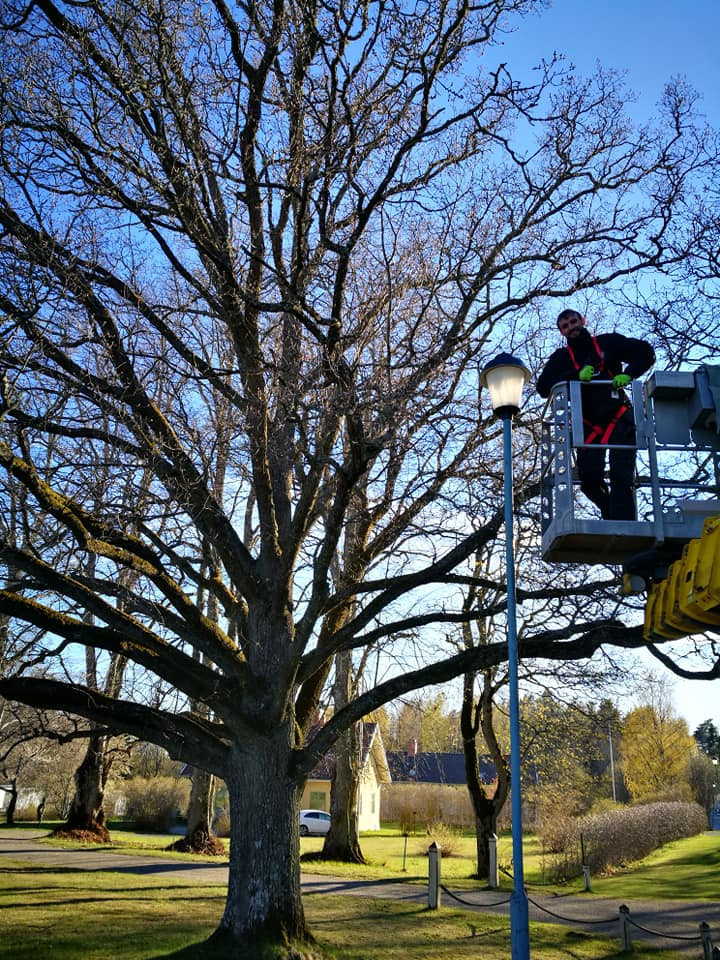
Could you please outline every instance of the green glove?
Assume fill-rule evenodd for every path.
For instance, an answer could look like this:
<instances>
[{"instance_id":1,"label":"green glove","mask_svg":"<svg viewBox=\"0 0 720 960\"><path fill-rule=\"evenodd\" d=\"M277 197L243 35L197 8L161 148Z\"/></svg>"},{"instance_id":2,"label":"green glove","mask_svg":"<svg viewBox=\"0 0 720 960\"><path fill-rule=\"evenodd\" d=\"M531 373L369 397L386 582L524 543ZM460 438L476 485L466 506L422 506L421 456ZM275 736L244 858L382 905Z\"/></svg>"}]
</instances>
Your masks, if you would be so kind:
<instances>
[{"instance_id":1,"label":"green glove","mask_svg":"<svg viewBox=\"0 0 720 960\"><path fill-rule=\"evenodd\" d=\"M591 365L586 365L578 372L579 380L583 382L587 382L591 380L595 374L595 368Z\"/></svg>"},{"instance_id":2,"label":"green glove","mask_svg":"<svg viewBox=\"0 0 720 960\"><path fill-rule=\"evenodd\" d=\"M618 389L623 389L627 387L630 383L632 378L628 375L622 373L617 375L613 379L613 386Z\"/></svg>"}]
</instances>

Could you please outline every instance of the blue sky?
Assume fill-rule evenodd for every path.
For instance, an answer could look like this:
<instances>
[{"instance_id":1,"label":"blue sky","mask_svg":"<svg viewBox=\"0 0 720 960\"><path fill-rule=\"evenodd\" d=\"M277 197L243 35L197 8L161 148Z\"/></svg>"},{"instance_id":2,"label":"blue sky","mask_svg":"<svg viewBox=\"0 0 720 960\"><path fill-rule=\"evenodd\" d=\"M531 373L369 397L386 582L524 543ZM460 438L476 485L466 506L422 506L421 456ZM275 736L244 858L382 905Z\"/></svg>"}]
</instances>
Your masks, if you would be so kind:
<instances>
[{"instance_id":1,"label":"blue sky","mask_svg":"<svg viewBox=\"0 0 720 960\"><path fill-rule=\"evenodd\" d=\"M512 73L522 62L529 67L543 58L549 59L554 51L563 54L583 73L591 72L598 61L603 65L627 72L629 85L639 97L638 104L631 108L635 116L646 116L661 97L665 82L673 76L684 75L703 97L702 109L717 126L720 119L720 3L716 0L688 0L681 4L667 0L607 0L603 3L589 3L584 0L556 0L543 14L526 16L517 30L506 38L501 59L507 59Z\"/></svg>"},{"instance_id":2,"label":"blue sky","mask_svg":"<svg viewBox=\"0 0 720 960\"><path fill-rule=\"evenodd\" d=\"M507 61L511 74L523 74L542 59L550 59L554 52L562 54L584 74L592 72L598 63L627 73L627 83L639 99L628 107L636 121L649 118L662 94L665 83L672 77L684 76L702 97L700 108L713 126L720 128L720 0L687 0L682 4L668 0L607 0L603 3L589 3L584 0L556 0L543 14L526 17L515 32L507 36L502 49L497 51L498 62ZM702 721L710 718L720 725L720 681L685 681L673 678L673 697L676 709L687 720L691 733ZM663 668L648 655L645 667L659 673ZM630 709L633 704L629 701L620 705L623 710Z\"/></svg>"}]
</instances>

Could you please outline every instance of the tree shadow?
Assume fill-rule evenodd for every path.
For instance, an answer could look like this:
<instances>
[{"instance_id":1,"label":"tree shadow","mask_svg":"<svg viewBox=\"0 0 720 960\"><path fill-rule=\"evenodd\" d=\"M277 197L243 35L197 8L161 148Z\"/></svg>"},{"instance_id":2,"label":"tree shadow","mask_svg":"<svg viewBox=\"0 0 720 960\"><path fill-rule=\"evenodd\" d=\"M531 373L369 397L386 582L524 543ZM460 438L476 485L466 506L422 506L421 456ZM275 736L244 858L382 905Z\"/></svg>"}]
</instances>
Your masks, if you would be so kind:
<instances>
[{"instance_id":1,"label":"tree shadow","mask_svg":"<svg viewBox=\"0 0 720 960\"><path fill-rule=\"evenodd\" d=\"M216 933L207 940L155 958L155 960L325 960L326 954L316 945L307 944L304 948L274 943L256 944L249 948L247 944L240 944Z\"/></svg>"}]
</instances>

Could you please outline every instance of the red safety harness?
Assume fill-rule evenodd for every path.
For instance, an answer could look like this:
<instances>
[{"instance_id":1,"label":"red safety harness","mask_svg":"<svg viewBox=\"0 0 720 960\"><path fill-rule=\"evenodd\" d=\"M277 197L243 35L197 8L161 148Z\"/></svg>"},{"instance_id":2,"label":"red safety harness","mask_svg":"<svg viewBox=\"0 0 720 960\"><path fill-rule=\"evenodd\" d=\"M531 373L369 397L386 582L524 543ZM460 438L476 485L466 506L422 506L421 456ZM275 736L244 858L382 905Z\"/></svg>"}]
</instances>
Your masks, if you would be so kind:
<instances>
[{"instance_id":1,"label":"red safety harness","mask_svg":"<svg viewBox=\"0 0 720 960\"><path fill-rule=\"evenodd\" d=\"M628 402L623 402L607 425L596 424L583 417L586 430L585 444L595 443L607 444L621 418L630 408ZM595 336L591 336L592 341L599 360L599 371L605 375L607 379L612 379L613 375L605 363L604 355ZM577 372L581 369L580 365L571 347L567 345L566 349Z\"/></svg>"}]
</instances>

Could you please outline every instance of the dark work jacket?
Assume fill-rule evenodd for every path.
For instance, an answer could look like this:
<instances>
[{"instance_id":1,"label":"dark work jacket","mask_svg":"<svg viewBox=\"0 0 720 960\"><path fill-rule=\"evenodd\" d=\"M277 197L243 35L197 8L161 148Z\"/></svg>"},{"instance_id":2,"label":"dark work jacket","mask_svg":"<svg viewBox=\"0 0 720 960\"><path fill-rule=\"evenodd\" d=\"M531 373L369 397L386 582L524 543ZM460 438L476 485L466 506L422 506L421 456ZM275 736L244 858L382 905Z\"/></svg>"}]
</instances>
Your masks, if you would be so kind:
<instances>
[{"instance_id":1,"label":"dark work jacket","mask_svg":"<svg viewBox=\"0 0 720 960\"><path fill-rule=\"evenodd\" d=\"M550 357L537 381L537 391L541 397L548 397L555 383L579 379L578 371L588 364L595 368L597 379L608 380L620 373L627 373L633 380L647 372L655 361L654 349L644 340L627 337L618 333L599 334L595 337L602 355L602 364L593 342L593 337L585 329L570 343L578 366L574 363L566 346L557 350ZM622 404L627 402L627 397L620 391L614 390L610 387L590 386L583 390L583 417L594 425L606 426L613 418Z\"/></svg>"}]
</instances>

